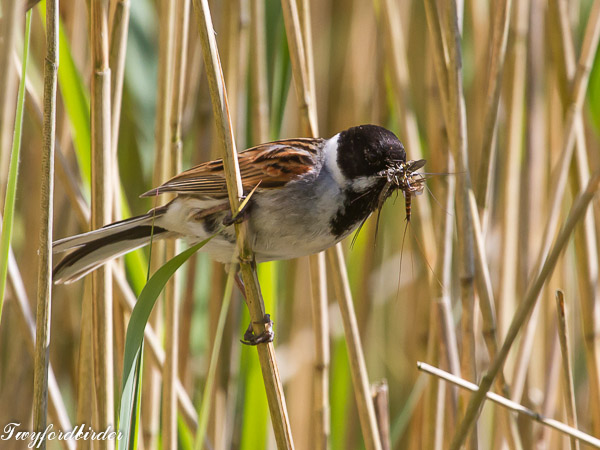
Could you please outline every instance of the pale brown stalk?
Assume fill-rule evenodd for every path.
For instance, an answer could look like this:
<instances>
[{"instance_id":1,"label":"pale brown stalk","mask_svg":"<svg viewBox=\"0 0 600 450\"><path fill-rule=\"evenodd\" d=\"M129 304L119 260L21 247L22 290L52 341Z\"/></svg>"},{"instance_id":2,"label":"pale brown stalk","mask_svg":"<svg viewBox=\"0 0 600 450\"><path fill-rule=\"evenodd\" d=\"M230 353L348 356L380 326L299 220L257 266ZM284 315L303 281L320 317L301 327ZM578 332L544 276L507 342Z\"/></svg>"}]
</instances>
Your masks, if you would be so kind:
<instances>
[{"instance_id":1,"label":"pale brown stalk","mask_svg":"<svg viewBox=\"0 0 600 450\"><path fill-rule=\"evenodd\" d=\"M389 0L382 0L380 20L384 22L384 27L389 65L393 76L392 79L396 96L396 102L402 127L403 135L402 140L407 144L406 148L408 152L407 158L414 160L423 159L423 153L411 96L408 59L406 54L405 41L402 26L396 2ZM428 196L419 199L419 207L415 209L419 217L421 227L414 228L419 234L419 240L422 244L424 256L433 267L436 263L435 239L431 217L431 208ZM435 284L432 272L427 270L430 285Z\"/></svg>"},{"instance_id":2,"label":"pale brown stalk","mask_svg":"<svg viewBox=\"0 0 600 450\"><path fill-rule=\"evenodd\" d=\"M476 199L485 212L489 207L493 180L495 153L494 137L496 128L502 81L508 37L509 25L511 17L512 0L498 0L494 5L492 32L490 38L490 48L489 52L487 80L485 91L486 93L484 111L483 128L477 185Z\"/></svg>"},{"instance_id":3,"label":"pale brown stalk","mask_svg":"<svg viewBox=\"0 0 600 450\"><path fill-rule=\"evenodd\" d=\"M266 142L269 137L269 122L266 64L265 19L264 21L265 9L264 0L251 0L250 4L251 14L250 43L250 56L249 60L250 72L250 76L252 85L251 94L252 103L251 103L253 122L254 127L252 131L255 142L259 143Z\"/></svg>"},{"instance_id":4,"label":"pale brown stalk","mask_svg":"<svg viewBox=\"0 0 600 450\"><path fill-rule=\"evenodd\" d=\"M589 376L593 429L596 434L600 434L600 343L596 334L597 324L597 316L594 312L596 299L600 296L597 243L596 226L593 213L589 212L585 218L581 229L576 230L575 239L576 251L579 256L577 263L582 265L584 277L578 277L581 290L580 301L582 312L582 320L587 363ZM576 70L575 48L567 19L567 14L566 2L554 0L550 2L550 16L560 32L552 35L557 37L552 40L554 49L560 62L557 66L563 103L566 105L568 101L568 90ZM587 155L587 145L583 121L580 115L576 124L576 145L575 154L577 171L571 175L572 184L576 190L581 190L589 178L589 167Z\"/></svg>"},{"instance_id":5,"label":"pale brown stalk","mask_svg":"<svg viewBox=\"0 0 600 450\"><path fill-rule=\"evenodd\" d=\"M454 450L459 450L467 436L471 426L478 416L482 403L494 380L504 365L510 349L520 330L526 322L529 315L535 305L540 292L545 282L550 275L575 226L583 217L600 184L600 172L596 172L588 184L585 191L578 197L558 236L554 245L550 251L541 268L536 274L516 312L503 344L480 383L479 388L476 393L472 396L463 419L455 433L450 448Z\"/></svg>"},{"instance_id":6,"label":"pale brown stalk","mask_svg":"<svg viewBox=\"0 0 600 450\"><path fill-rule=\"evenodd\" d=\"M226 92L215 36L207 0L195 0L194 5L197 18L214 114L217 125L217 132L221 146L230 204L232 211L238 211L243 192ZM283 390L275 358L273 343L262 343L257 346L271 418L278 447L284 449L294 448ZM253 256L247 241L247 223L236 224L240 265L246 293L246 300L250 314L254 332L257 336L271 326L265 322L265 310L255 271L252 266Z\"/></svg>"},{"instance_id":7,"label":"pale brown stalk","mask_svg":"<svg viewBox=\"0 0 600 450\"><path fill-rule=\"evenodd\" d=\"M484 244L484 231L479 220L479 215L474 193L471 187L467 169L468 163L464 165L464 171L458 178L468 191L467 195L468 209L467 218L471 221L469 226L473 233L475 271L479 297L479 302L484 324L483 333L490 355L495 355L497 347L495 309L490 275L486 259ZM447 67L448 53L447 49L449 45L444 38L436 5L434 1L426 1L425 7L431 40L434 67L438 80L439 89L442 99L442 107L447 127L454 130L454 126L450 121L448 85L449 77ZM472 322L472 310L468 307L469 314L463 318L467 328ZM464 122L464 100L460 102L457 114L463 117L460 122ZM465 146L465 131L457 133ZM469 276L460 275L470 287ZM465 248L469 247L469 236L463 244ZM457 219L457 229L460 230L459 223L461 219ZM457 172L461 172L461 164L459 163ZM469 333L468 329L466 328L462 332ZM457 213L458 217L462 217L461 213ZM459 230L459 236L464 236ZM464 365L470 364L465 360ZM459 77L453 78L460 81ZM461 194L457 192L457 198ZM457 211L460 210L457 203ZM456 39L452 39L453 44Z\"/></svg>"},{"instance_id":8,"label":"pale brown stalk","mask_svg":"<svg viewBox=\"0 0 600 450\"><path fill-rule=\"evenodd\" d=\"M485 398L513 411L522 414L543 425L554 429L565 435L573 438L592 446L596 448L600 448L600 439L591 436L556 420L544 417L538 413L527 408L515 402L505 398L497 394L488 392L485 396ZM478 392L478 386L472 383L422 362L418 362L417 367L421 370L452 383L466 390L473 392Z\"/></svg>"},{"instance_id":9,"label":"pale brown stalk","mask_svg":"<svg viewBox=\"0 0 600 450\"><path fill-rule=\"evenodd\" d=\"M373 405L369 397L365 397L365 391L368 395L370 390L365 360L352 299L348 277L345 267L343 252L340 244L326 251L333 276L333 284L343 320L345 337L348 350L352 378L363 435L367 449L382 449Z\"/></svg>"},{"instance_id":10,"label":"pale brown stalk","mask_svg":"<svg viewBox=\"0 0 600 450\"><path fill-rule=\"evenodd\" d=\"M329 339L329 315L327 309L327 283L325 269L325 253L321 253L310 256L311 301L313 322L313 328L315 335L315 356L313 374L314 415L315 413L314 424L315 428L314 437L311 441L314 446L315 450L325 450L329 448L330 426L329 381L330 360Z\"/></svg>"},{"instance_id":11,"label":"pale brown stalk","mask_svg":"<svg viewBox=\"0 0 600 450\"><path fill-rule=\"evenodd\" d=\"M315 436L313 440L316 449L326 450L329 446L330 430L329 381L329 365L330 361L329 344L329 319L325 257L324 253L309 256L311 287L311 300L313 323L313 328L315 335L315 365L313 373L315 424ZM303 118L303 122L308 135L315 137L319 136L316 102L316 90L310 14L310 3L306 0L302 0L296 5L289 1L289 11L286 26L287 35L293 34L292 39L296 41L297 52L291 56L294 66L296 90L297 94L301 90L310 100ZM294 14L295 6L298 10L299 28L295 27ZM304 60L301 59L304 54Z\"/></svg>"},{"instance_id":12,"label":"pale brown stalk","mask_svg":"<svg viewBox=\"0 0 600 450\"><path fill-rule=\"evenodd\" d=\"M565 303L564 293L560 290L556 290L556 296L558 323L558 333L562 358L562 366L565 404L568 425L576 429L577 427L577 413L576 413L572 365L571 346L569 338L567 307ZM580 450L579 442L572 436L570 436L571 446L571 450Z\"/></svg>"},{"instance_id":13,"label":"pale brown stalk","mask_svg":"<svg viewBox=\"0 0 600 450\"><path fill-rule=\"evenodd\" d=\"M370 396L370 390L355 312L349 287L343 254L340 244L327 251L342 316L348 349L353 383L363 435L367 449L377 449L381 448L374 408ZM283 0L282 3L289 47L295 86L301 117L310 135L318 137L317 116L315 101L315 94L311 89L311 78L315 75L308 73L312 58L312 48L305 48L305 42L311 43L310 38L303 37L303 28L305 34L310 32L310 26L306 15L308 10L306 5L303 10L304 24L300 19L298 6L294 0ZM323 302L324 298L318 299L313 296L313 302ZM322 306L313 306L322 310ZM324 269L318 268L313 273Z\"/></svg>"},{"instance_id":14,"label":"pale brown stalk","mask_svg":"<svg viewBox=\"0 0 600 450\"><path fill-rule=\"evenodd\" d=\"M92 315L91 279L84 281L84 286L81 317L81 329L79 335L79 351L77 361L77 389L78 394L77 398L76 423L93 423L95 404L95 392L93 370ZM87 450L92 448L91 441L79 441L78 450Z\"/></svg>"},{"instance_id":15,"label":"pale brown stalk","mask_svg":"<svg viewBox=\"0 0 600 450\"><path fill-rule=\"evenodd\" d=\"M15 41L23 22L23 2L19 0L5 0L2 5L2 26L0 26L0 67L4 68L0 72L0 199L0 206L4 203L5 191L14 127L17 93L17 71L13 70L13 55L15 48Z\"/></svg>"},{"instance_id":16,"label":"pale brown stalk","mask_svg":"<svg viewBox=\"0 0 600 450\"><path fill-rule=\"evenodd\" d=\"M373 385L372 389L373 399L381 442L382 450L391 450L390 434L389 411L389 388L386 380L383 380Z\"/></svg>"},{"instance_id":17,"label":"pale brown stalk","mask_svg":"<svg viewBox=\"0 0 600 450\"><path fill-rule=\"evenodd\" d=\"M165 289L165 361L162 373L163 386L162 395L162 444L168 448L177 448L177 392L176 394L179 343L178 338L180 313L179 312L179 297L178 293L179 277L176 273L168 282ZM170 164L168 171L168 177L174 176L181 171L181 155L182 149L181 122L185 75L186 70L189 15L190 0L179 0L174 2L176 7L175 15L174 60L172 80L170 116L170 154L167 159ZM171 259L177 254L177 243L174 239L166 242L166 258Z\"/></svg>"},{"instance_id":18,"label":"pale brown stalk","mask_svg":"<svg viewBox=\"0 0 600 450\"><path fill-rule=\"evenodd\" d=\"M546 378L543 395L542 414L546 416L555 414L558 397L558 393L560 390L559 384L561 359L558 339L558 334L556 334L550 353L547 366L545 368ZM540 450L546 450L549 436L552 430L546 427L540 427L535 438L536 448Z\"/></svg>"},{"instance_id":19,"label":"pale brown stalk","mask_svg":"<svg viewBox=\"0 0 600 450\"><path fill-rule=\"evenodd\" d=\"M40 217L41 221L38 254L38 272L35 357L34 368L33 431L41 431L46 428L47 414L48 376L51 308L52 260L53 201L54 181L54 160L56 125L56 104L58 61L58 0L49 0L46 4L46 53L44 63L44 103L43 126L42 168L40 176L42 181L42 190L40 210ZM41 448L45 449L45 440Z\"/></svg>"},{"instance_id":20,"label":"pale brown stalk","mask_svg":"<svg viewBox=\"0 0 600 450\"><path fill-rule=\"evenodd\" d=\"M447 73L448 109L447 124L450 146L457 164L457 170L464 175L458 177L455 202L456 208L457 232L460 237L458 252L460 286L462 307L461 328L462 351L461 356L461 374L476 380L475 353L475 343L473 327L474 315L474 262L472 214L469 203L470 177L468 169L468 157L466 135L466 118L462 79L462 61L456 2L452 1L447 3L443 18L439 23L432 23L429 27L441 26L441 36L446 45L447 53ZM477 448L477 434L473 429L470 448ZM465 404L467 399L462 397Z\"/></svg>"},{"instance_id":21,"label":"pale brown stalk","mask_svg":"<svg viewBox=\"0 0 600 450\"><path fill-rule=\"evenodd\" d=\"M587 25L577 69L573 77L571 93L565 104L565 126L563 132L562 152L552 175L553 181L550 194L551 204L547 223L543 234L542 245L533 273L534 275L538 274L543 262L547 255L558 225L562 200L565 192L569 165L573 154L582 107L587 89L591 67L600 36L600 1L595 1ZM513 394L513 398L518 398L519 393L524 386L527 362L532 351L533 341L539 315L539 306L536 306L527 325L524 336L519 348L519 361L515 368L515 382L516 388ZM593 417L598 417L600 407L596 407ZM591 360L595 360L595 354L591 352Z\"/></svg>"},{"instance_id":22,"label":"pale brown stalk","mask_svg":"<svg viewBox=\"0 0 600 450\"><path fill-rule=\"evenodd\" d=\"M123 87L124 74L127 43L129 26L130 0L114 0L114 11L111 17L109 29L110 29L110 49L109 60L112 74L111 83L111 116L112 120L111 131L111 146L113 154L117 154ZM115 171L116 176L119 171Z\"/></svg>"},{"instance_id":23,"label":"pale brown stalk","mask_svg":"<svg viewBox=\"0 0 600 450\"><path fill-rule=\"evenodd\" d=\"M91 224L93 230L111 222L111 206L113 183L111 176L112 168L111 150L110 69L108 65L108 6L106 0L92 0L90 8L90 37L92 52L91 121L92 181ZM96 399L97 416L96 427L103 430L114 425L113 335L112 320L112 284L110 262L92 274L92 320L94 371L94 380ZM99 442L100 448L114 448L114 439Z\"/></svg>"},{"instance_id":24,"label":"pale brown stalk","mask_svg":"<svg viewBox=\"0 0 600 450\"><path fill-rule=\"evenodd\" d=\"M114 203L113 212L113 216L114 220L121 220L121 185L118 161L118 144L119 136L125 62L127 43L129 26L130 0L113 0L112 13L109 24L110 36L109 63L111 70L111 146L113 167L112 167ZM116 309L115 316L120 323L122 315ZM120 333L116 332L116 338L120 340Z\"/></svg>"},{"instance_id":25,"label":"pale brown stalk","mask_svg":"<svg viewBox=\"0 0 600 450\"><path fill-rule=\"evenodd\" d=\"M501 153L505 162L504 177L500 185L504 187L502 211L502 248L499 305L500 311L498 321L500 329L500 335L503 336L510 322L515 306L517 267L515 263L517 259L519 211L517 201L520 189L520 165L522 149L524 121L524 103L525 93L527 48L526 43L528 28L529 10L528 5L530 0L516 0L514 31L514 40L511 53L512 59L510 78L510 105L508 125L508 140Z\"/></svg>"},{"instance_id":26,"label":"pale brown stalk","mask_svg":"<svg viewBox=\"0 0 600 450\"><path fill-rule=\"evenodd\" d=\"M175 35L174 26L176 2L171 0L159 0L157 6L160 17L158 31L159 37L156 116L155 121L155 143L154 168L152 181L155 188L165 182L169 177L171 169L170 146L170 115L174 46ZM161 410L160 406L161 392L161 378L157 372L145 367L144 372L143 391L142 396L145 400L142 404L142 427L145 444L152 448L156 448L160 423ZM152 242L150 266L153 273L163 265L167 258L167 243L162 241ZM159 334L163 332L165 318L163 313L165 305L160 299L166 299L167 291L159 299L150 317L150 323ZM158 205L166 200L166 196L154 197L154 204ZM174 253L172 245L170 252ZM172 434L167 437L171 438Z\"/></svg>"},{"instance_id":27,"label":"pale brown stalk","mask_svg":"<svg viewBox=\"0 0 600 450\"><path fill-rule=\"evenodd\" d=\"M36 324L30 306L30 301L27 295L20 271L13 254L12 249L9 249L8 277L17 305L17 315L21 322L22 329L26 331L24 334L28 345L27 349L33 358L35 355ZM48 394L49 404L48 412L55 426L63 430L68 430L72 429L68 414L51 364L48 362ZM64 448L71 450L75 450L75 445L73 441L61 441Z\"/></svg>"}]
</instances>

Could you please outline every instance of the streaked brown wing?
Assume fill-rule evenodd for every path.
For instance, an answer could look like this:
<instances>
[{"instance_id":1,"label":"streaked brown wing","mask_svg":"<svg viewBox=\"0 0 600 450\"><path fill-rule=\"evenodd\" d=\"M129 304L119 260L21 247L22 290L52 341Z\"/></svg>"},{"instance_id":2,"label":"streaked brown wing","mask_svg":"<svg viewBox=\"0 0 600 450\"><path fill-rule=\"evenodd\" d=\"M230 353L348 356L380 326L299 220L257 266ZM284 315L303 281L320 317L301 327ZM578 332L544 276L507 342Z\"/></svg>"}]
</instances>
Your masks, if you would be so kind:
<instances>
[{"instance_id":1,"label":"streaked brown wing","mask_svg":"<svg viewBox=\"0 0 600 450\"><path fill-rule=\"evenodd\" d=\"M302 175L313 170L317 159L317 153L324 143L324 139L301 138L303 139L287 139L259 145L239 153L238 158L243 187L244 191L249 191L261 182L259 189L271 189L280 187ZM173 192L185 194L212 195L227 195L227 190L222 159L220 159L201 164L179 174L159 187L144 193L141 197L155 196L167 192Z\"/></svg>"}]
</instances>

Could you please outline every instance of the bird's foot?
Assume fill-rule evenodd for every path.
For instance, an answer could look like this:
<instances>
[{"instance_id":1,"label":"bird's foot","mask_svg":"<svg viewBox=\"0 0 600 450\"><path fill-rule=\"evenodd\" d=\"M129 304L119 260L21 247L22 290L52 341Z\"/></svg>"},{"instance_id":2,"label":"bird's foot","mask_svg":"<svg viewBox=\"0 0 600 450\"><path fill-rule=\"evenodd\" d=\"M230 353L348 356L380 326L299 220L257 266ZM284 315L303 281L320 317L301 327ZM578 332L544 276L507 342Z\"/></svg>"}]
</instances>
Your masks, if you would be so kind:
<instances>
[{"instance_id":1,"label":"bird's foot","mask_svg":"<svg viewBox=\"0 0 600 450\"><path fill-rule=\"evenodd\" d=\"M230 211L222 221L223 225L228 226L235 224L239 224L245 221L248 217L249 207L250 203L248 202L243 205L241 210L233 217ZM245 196L241 198L243 200L247 197Z\"/></svg>"},{"instance_id":2,"label":"bird's foot","mask_svg":"<svg viewBox=\"0 0 600 450\"><path fill-rule=\"evenodd\" d=\"M254 323L257 324L264 324L264 330L260 334L256 335L253 329L253 322L250 323L244 335L243 339L240 340L241 343L246 345L255 346L262 343L267 343L272 342L274 338L273 323L270 318L270 314L265 314L262 320Z\"/></svg>"}]
</instances>

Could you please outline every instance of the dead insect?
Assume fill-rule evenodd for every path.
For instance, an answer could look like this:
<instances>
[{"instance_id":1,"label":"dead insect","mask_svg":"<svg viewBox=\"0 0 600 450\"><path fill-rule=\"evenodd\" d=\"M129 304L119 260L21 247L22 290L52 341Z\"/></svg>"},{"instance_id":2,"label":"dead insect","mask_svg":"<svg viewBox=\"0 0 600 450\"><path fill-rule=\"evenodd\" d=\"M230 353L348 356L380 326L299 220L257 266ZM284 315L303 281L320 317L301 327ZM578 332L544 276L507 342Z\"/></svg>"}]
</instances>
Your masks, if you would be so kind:
<instances>
[{"instance_id":1,"label":"dead insect","mask_svg":"<svg viewBox=\"0 0 600 450\"><path fill-rule=\"evenodd\" d=\"M422 159L418 160L410 160L389 166L386 170L382 171L380 175L387 180L378 198L378 209L380 210L386 200L395 188L402 191L405 198L406 220L410 223L411 215L411 210L412 196L421 194L425 187L425 177L421 174L416 172L426 164L426 160Z\"/></svg>"},{"instance_id":2,"label":"dead insect","mask_svg":"<svg viewBox=\"0 0 600 450\"><path fill-rule=\"evenodd\" d=\"M425 187L425 178L420 174L416 172L426 164L426 160L423 159L419 160L410 160L404 163L400 166L401 172L400 171L397 187L403 192L405 199L406 222L410 222L411 218L411 214L412 196L419 195L422 193Z\"/></svg>"}]
</instances>

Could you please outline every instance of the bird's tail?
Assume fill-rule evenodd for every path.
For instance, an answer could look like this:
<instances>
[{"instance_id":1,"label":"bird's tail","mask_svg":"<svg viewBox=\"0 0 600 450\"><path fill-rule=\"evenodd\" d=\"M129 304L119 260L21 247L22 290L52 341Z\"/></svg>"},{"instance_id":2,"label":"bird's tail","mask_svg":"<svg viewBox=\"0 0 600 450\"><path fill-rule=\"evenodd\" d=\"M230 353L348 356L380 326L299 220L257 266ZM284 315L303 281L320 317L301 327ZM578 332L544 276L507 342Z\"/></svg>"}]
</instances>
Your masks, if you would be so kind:
<instances>
[{"instance_id":1,"label":"bird's tail","mask_svg":"<svg viewBox=\"0 0 600 450\"><path fill-rule=\"evenodd\" d=\"M175 236L176 234L160 227L160 218L166 211L166 207L159 207L147 214L113 223L96 230L59 240L53 243L53 253L70 252L57 264L53 271L53 279L55 284L74 282L100 266L109 260L133 250L149 244L151 239L157 240Z\"/></svg>"}]
</instances>

